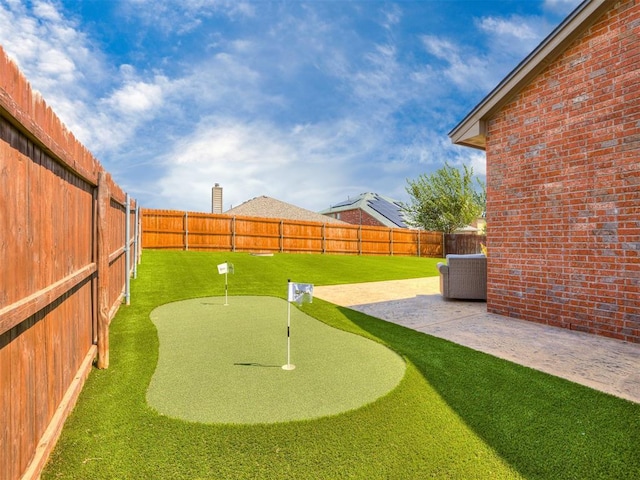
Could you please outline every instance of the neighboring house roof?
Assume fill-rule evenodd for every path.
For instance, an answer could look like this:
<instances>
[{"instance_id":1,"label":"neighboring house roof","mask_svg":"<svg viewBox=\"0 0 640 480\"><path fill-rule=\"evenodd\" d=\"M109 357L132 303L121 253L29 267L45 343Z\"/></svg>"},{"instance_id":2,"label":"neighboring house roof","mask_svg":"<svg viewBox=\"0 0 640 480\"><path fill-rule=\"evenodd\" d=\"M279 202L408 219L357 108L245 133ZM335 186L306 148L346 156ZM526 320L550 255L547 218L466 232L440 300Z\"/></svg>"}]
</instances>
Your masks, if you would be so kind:
<instances>
[{"instance_id":1,"label":"neighboring house roof","mask_svg":"<svg viewBox=\"0 0 640 480\"><path fill-rule=\"evenodd\" d=\"M508 102L537 75L565 50L582 32L588 28L608 9L616 3L610 0L587 0L582 3L531 53L448 134L453 143L484 150L486 145L486 121Z\"/></svg>"},{"instance_id":2,"label":"neighboring house roof","mask_svg":"<svg viewBox=\"0 0 640 480\"><path fill-rule=\"evenodd\" d=\"M322 215L318 213L295 206L267 196L260 196L247 201L236 207L230 209L223 213L227 215L252 216L254 217L273 218L328 223L346 223L339 220Z\"/></svg>"},{"instance_id":3,"label":"neighboring house roof","mask_svg":"<svg viewBox=\"0 0 640 480\"><path fill-rule=\"evenodd\" d=\"M319 212L325 215L347 211L360 209L374 218L387 227L396 228L409 228L405 216L403 212L401 203L388 197L373 193L363 193L363 194L331 206L330 208Z\"/></svg>"}]
</instances>

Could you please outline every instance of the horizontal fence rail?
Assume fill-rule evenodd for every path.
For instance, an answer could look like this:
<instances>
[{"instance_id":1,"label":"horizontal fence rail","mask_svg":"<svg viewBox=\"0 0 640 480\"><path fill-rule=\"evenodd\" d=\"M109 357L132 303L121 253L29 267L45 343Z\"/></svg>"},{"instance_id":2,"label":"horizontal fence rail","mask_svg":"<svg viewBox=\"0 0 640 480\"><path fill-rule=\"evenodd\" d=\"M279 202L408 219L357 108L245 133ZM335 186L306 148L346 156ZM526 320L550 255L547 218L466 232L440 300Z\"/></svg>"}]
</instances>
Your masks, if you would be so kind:
<instances>
[{"instance_id":1,"label":"horizontal fence rail","mask_svg":"<svg viewBox=\"0 0 640 480\"><path fill-rule=\"evenodd\" d=\"M142 248L273 253L316 253L362 255L383 255L443 257L443 233L418 230L331 223L310 222L295 220L238 216L166 210L142 209Z\"/></svg>"},{"instance_id":2,"label":"horizontal fence rail","mask_svg":"<svg viewBox=\"0 0 640 480\"><path fill-rule=\"evenodd\" d=\"M99 368L108 367L108 327L119 306L129 295L128 280L139 257L139 207L113 181L96 160L74 137L40 97L33 94L27 81L0 48L0 480L37 479L96 358Z\"/></svg>"}]
</instances>

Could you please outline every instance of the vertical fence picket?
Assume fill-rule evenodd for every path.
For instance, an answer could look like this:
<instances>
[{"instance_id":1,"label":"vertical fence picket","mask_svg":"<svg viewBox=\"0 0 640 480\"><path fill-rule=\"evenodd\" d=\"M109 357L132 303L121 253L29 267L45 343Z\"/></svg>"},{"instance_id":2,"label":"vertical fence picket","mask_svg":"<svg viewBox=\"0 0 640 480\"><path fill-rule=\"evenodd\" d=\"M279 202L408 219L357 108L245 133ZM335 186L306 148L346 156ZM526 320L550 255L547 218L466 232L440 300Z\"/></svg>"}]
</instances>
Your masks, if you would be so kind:
<instances>
[{"instance_id":1,"label":"vertical fence picket","mask_svg":"<svg viewBox=\"0 0 640 480\"><path fill-rule=\"evenodd\" d=\"M100 172L98 178L97 232L98 252L97 270L98 284L98 354L97 367L101 369L106 369L109 365L109 312L110 308L109 301L109 272L108 229L108 210L110 207L110 195L106 172Z\"/></svg>"}]
</instances>

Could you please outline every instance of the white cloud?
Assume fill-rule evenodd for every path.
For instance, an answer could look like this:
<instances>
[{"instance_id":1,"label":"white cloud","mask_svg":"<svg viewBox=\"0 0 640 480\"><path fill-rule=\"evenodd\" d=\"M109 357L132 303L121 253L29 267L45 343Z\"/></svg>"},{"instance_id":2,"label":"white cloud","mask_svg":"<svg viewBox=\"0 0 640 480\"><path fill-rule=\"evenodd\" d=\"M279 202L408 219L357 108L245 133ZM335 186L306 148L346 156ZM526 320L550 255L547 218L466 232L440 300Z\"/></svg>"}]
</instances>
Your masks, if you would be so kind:
<instances>
[{"instance_id":1,"label":"white cloud","mask_svg":"<svg viewBox=\"0 0 640 480\"><path fill-rule=\"evenodd\" d=\"M41 52L41 57L38 63L38 69L40 74L56 77L66 83L70 83L75 80L74 75L76 68L74 61L64 52L55 48L47 49L43 48Z\"/></svg>"},{"instance_id":2,"label":"white cloud","mask_svg":"<svg viewBox=\"0 0 640 480\"><path fill-rule=\"evenodd\" d=\"M390 30L401 22L402 18L402 11L398 5L391 5L388 10L382 10L383 19L381 23L385 29Z\"/></svg>"},{"instance_id":3,"label":"white cloud","mask_svg":"<svg viewBox=\"0 0 640 480\"><path fill-rule=\"evenodd\" d=\"M158 184L161 197L172 199L172 208L185 208L189 205L198 205L206 211L210 205L210 191L214 183L220 183L224 187L225 209L260 195L265 195L317 210L325 208L332 198L340 198L349 185L355 163L351 162L355 151L366 156L370 148L376 149L376 141L357 124L347 121L336 124L302 125L286 130L267 122L242 122L237 119L212 117L203 119L194 134L173 145L161 160L167 170Z\"/></svg>"},{"instance_id":4,"label":"white cloud","mask_svg":"<svg viewBox=\"0 0 640 480\"><path fill-rule=\"evenodd\" d=\"M212 11L221 12L232 17L237 15L248 16L255 16L255 9L252 3L248 1L234 0L183 0L180 3L180 9L184 9L201 14L207 11ZM171 4L175 4L174 0L166 0L166 3ZM150 0L150 4L156 4L157 0Z\"/></svg>"},{"instance_id":5,"label":"white cloud","mask_svg":"<svg viewBox=\"0 0 640 480\"><path fill-rule=\"evenodd\" d=\"M158 76L153 83L141 81L131 82L127 82L118 90L113 93L106 101L112 110L123 116L143 114L162 104L163 100L164 87L168 85L168 80L163 76Z\"/></svg>"},{"instance_id":6,"label":"white cloud","mask_svg":"<svg viewBox=\"0 0 640 480\"><path fill-rule=\"evenodd\" d=\"M66 18L60 13L58 3L37 0L30 8L21 2L12 2L0 4L0 43L10 57L14 59L34 90L40 93L47 103L81 142L90 147L92 140L92 131L87 126L94 114L91 103L96 91L107 76L101 52L94 49L85 35L74 20Z\"/></svg>"},{"instance_id":7,"label":"white cloud","mask_svg":"<svg viewBox=\"0 0 640 480\"><path fill-rule=\"evenodd\" d=\"M256 196L266 195L313 210L321 210L347 196L372 191L389 195L402 201L406 199L405 180L442 166L446 159L454 165L470 164L478 176L485 176L484 153L451 145L447 136L427 128L422 134L429 137L429 141L417 141L413 144L392 146L388 144L388 134L354 118L344 118L336 123L298 124L286 129L266 121L245 122L239 119L212 116L202 119L195 132L176 143L157 161L165 167L164 175L157 183L157 193L164 202L170 199L170 208L206 211L210 208L211 187L217 182L224 187L224 209L235 206Z\"/></svg>"},{"instance_id":8,"label":"white cloud","mask_svg":"<svg viewBox=\"0 0 640 480\"><path fill-rule=\"evenodd\" d=\"M486 32L502 37L508 37L522 41L535 40L539 38L539 33L534 30L522 17L515 16L508 19L492 17L483 17L478 22L479 27Z\"/></svg>"},{"instance_id":9,"label":"white cloud","mask_svg":"<svg viewBox=\"0 0 640 480\"><path fill-rule=\"evenodd\" d=\"M41 1L34 2L33 10L36 16L48 21L55 22L60 22L63 20L61 16L53 4L47 2Z\"/></svg>"},{"instance_id":10,"label":"white cloud","mask_svg":"<svg viewBox=\"0 0 640 480\"><path fill-rule=\"evenodd\" d=\"M459 88L465 91L471 91L475 90L488 91L495 85L501 73L496 72L496 65L486 56L474 54L474 50L470 48L466 51L462 48L447 40L435 36L425 35L421 37L426 51L444 62L444 66L437 70L438 73L453 83Z\"/></svg>"},{"instance_id":11,"label":"white cloud","mask_svg":"<svg viewBox=\"0 0 640 480\"><path fill-rule=\"evenodd\" d=\"M264 100L269 96L261 93L260 73L249 65L256 52L251 46L250 42L241 43L242 51L222 52L201 59L200 63L196 64L179 80L174 81L181 82L182 96L188 96L199 103L211 106L219 102L235 104L236 108L247 109L255 108L256 104L272 101L273 99Z\"/></svg>"},{"instance_id":12,"label":"white cloud","mask_svg":"<svg viewBox=\"0 0 640 480\"><path fill-rule=\"evenodd\" d=\"M428 35L421 36L423 42L429 53L441 59L446 59L452 56L459 56L459 47L448 40L436 36Z\"/></svg>"},{"instance_id":13,"label":"white cloud","mask_svg":"<svg viewBox=\"0 0 640 480\"><path fill-rule=\"evenodd\" d=\"M163 31L167 35L174 33L185 35L201 27L206 20L216 16L225 16L233 20L255 16L255 8L252 2L236 0L182 0L178 2L174 0L130 0L120 6L125 16L135 19L148 27Z\"/></svg>"},{"instance_id":14,"label":"white cloud","mask_svg":"<svg viewBox=\"0 0 640 480\"><path fill-rule=\"evenodd\" d=\"M56 8L56 3L42 1L34 3L31 11L21 3L0 4L0 43L4 48L16 61L27 78L38 88L43 85L54 93L70 87L75 89L76 95L84 91L76 91L85 77L84 72L91 72L93 81L98 82L104 78L104 68L101 62L102 56L91 47L87 38L78 27L75 21L64 18ZM41 93L48 94L49 90Z\"/></svg>"},{"instance_id":15,"label":"white cloud","mask_svg":"<svg viewBox=\"0 0 640 480\"><path fill-rule=\"evenodd\" d=\"M440 75L452 82L463 91L473 91L488 92L513 68L532 51L553 28L544 17L511 15L507 17L492 16L482 17L475 20L474 25L484 36L482 43L462 45L445 38L431 35L423 35L421 38L426 51L443 62L444 66L437 68L433 66L418 74L433 82L433 75Z\"/></svg>"},{"instance_id":16,"label":"white cloud","mask_svg":"<svg viewBox=\"0 0 640 480\"><path fill-rule=\"evenodd\" d=\"M380 44L374 46L373 50L363 55L367 62L367 64L353 71L349 79L354 94L363 99L372 100L392 100L395 104L406 90L407 84L404 89L398 89L396 82L403 76L400 65L398 64L396 56L397 52L395 46L390 44Z\"/></svg>"},{"instance_id":17,"label":"white cloud","mask_svg":"<svg viewBox=\"0 0 640 480\"><path fill-rule=\"evenodd\" d=\"M476 150L467 153L469 164L473 169L474 173L479 176L486 177L486 153Z\"/></svg>"},{"instance_id":18,"label":"white cloud","mask_svg":"<svg viewBox=\"0 0 640 480\"><path fill-rule=\"evenodd\" d=\"M493 17L484 17L476 21L478 28L488 36L487 42L493 56L497 56L503 58L509 57L518 58L523 58L536 48L542 40L551 30L551 25L542 17L533 16L529 17L524 17L516 15L507 18Z\"/></svg>"},{"instance_id":19,"label":"white cloud","mask_svg":"<svg viewBox=\"0 0 640 480\"><path fill-rule=\"evenodd\" d=\"M405 145L402 149L402 155L408 159L417 158L422 169L433 170L431 169L438 168L446 162L448 162L453 165L468 165L473 166L474 172L478 175L484 176L486 172L486 168L484 164L486 154L482 151L462 147L452 144L446 135L430 127L425 127L419 134L418 141Z\"/></svg>"}]
</instances>

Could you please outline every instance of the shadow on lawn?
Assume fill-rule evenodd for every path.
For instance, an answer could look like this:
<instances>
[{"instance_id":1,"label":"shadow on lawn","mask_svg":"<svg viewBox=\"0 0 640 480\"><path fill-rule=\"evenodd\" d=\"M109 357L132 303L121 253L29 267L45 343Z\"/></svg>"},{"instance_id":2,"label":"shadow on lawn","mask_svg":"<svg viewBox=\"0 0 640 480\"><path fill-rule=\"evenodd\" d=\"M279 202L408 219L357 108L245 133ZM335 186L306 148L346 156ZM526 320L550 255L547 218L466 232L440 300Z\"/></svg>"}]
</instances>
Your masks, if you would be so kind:
<instances>
[{"instance_id":1,"label":"shadow on lawn","mask_svg":"<svg viewBox=\"0 0 640 480\"><path fill-rule=\"evenodd\" d=\"M261 367L264 368L282 368L282 366L280 365L267 364L252 362L237 362L233 364L236 366Z\"/></svg>"},{"instance_id":2,"label":"shadow on lawn","mask_svg":"<svg viewBox=\"0 0 640 480\"><path fill-rule=\"evenodd\" d=\"M571 382L540 372L437 338L342 307L337 308L356 325L382 341L413 363L429 383L461 418L508 463L527 478L640 478L640 405L610 396Z\"/></svg>"}]
</instances>

